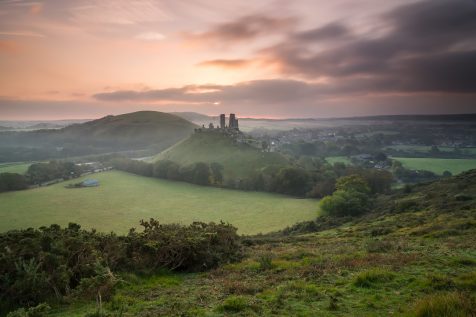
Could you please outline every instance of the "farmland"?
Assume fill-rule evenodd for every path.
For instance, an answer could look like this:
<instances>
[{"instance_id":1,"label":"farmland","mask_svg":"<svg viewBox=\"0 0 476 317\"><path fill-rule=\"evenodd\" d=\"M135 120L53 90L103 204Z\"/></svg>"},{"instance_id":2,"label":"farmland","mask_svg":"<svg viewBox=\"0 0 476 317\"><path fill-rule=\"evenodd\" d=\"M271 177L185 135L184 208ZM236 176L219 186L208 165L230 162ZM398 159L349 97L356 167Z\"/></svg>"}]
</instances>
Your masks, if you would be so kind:
<instances>
[{"instance_id":1,"label":"farmland","mask_svg":"<svg viewBox=\"0 0 476 317\"><path fill-rule=\"evenodd\" d=\"M393 159L401 162L403 166L409 169L416 170L427 170L441 175L444 171L448 171L454 174L458 174L464 171L476 168L476 159L451 159L429 158L413 158L393 157Z\"/></svg>"},{"instance_id":2,"label":"farmland","mask_svg":"<svg viewBox=\"0 0 476 317\"><path fill-rule=\"evenodd\" d=\"M70 222L78 223L87 228L95 228L102 232L114 231L118 233L126 233L131 226L138 226L139 220L153 217L164 223L176 222L186 224L195 221L226 221L236 226L240 234L251 234L274 231L303 220L309 220L317 217L318 200L299 199L286 196L264 193L240 191L198 186L185 183L148 178L117 171L112 171L93 175L102 185L93 188L67 189L63 187L68 183L61 183L47 187L0 194L0 231L29 227L37 227L54 223L66 225Z\"/></svg>"},{"instance_id":3,"label":"farmland","mask_svg":"<svg viewBox=\"0 0 476 317\"><path fill-rule=\"evenodd\" d=\"M4 164L0 164L0 173L15 173L24 174L28 169L28 167L32 164L28 163L2 163Z\"/></svg>"}]
</instances>

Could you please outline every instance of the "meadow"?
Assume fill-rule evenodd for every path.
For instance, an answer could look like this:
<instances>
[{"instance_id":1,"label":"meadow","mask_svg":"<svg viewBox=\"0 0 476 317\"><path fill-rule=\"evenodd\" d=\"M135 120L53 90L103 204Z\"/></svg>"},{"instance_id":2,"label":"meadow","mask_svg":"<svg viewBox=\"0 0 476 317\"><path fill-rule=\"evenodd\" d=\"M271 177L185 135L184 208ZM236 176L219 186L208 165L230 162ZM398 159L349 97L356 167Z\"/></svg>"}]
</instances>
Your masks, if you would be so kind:
<instances>
[{"instance_id":1,"label":"meadow","mask_svg":"<svg viewBox=\"0 0 476 317\"><path fill-rule=\"evenodd\" d=\"M22 174L26 173L26 172L31 164L32 163L3 163L1 164L0 165L0 173L15 173Z\"/></svg>"},{"instance_id":2,"label":"meadow","mask_svg":"<svg viewBox=\"0 0 476 317\"><path fill-rule=\"evenodd\" d=\"M318 200L300 199L282 195L257 192L251 192L199 186L181 182L176 182L144 177L117 171L98 173L88 177L99 180L101 186L92 188L65 189L64 185L81 181L85 177L68 182L59 183L52 186L0 194L0 231L54 224L67 225L70 221L80 224L85 228L93 228L105 232L127 233L131 227L138 227L141 219L155 218L164 223L181 223L186 224L196 221L223 221L231 223L238 228L239 234L254 234L275 231L298 222L315 218L318 214Z\"/></svg>"},{"instance_id":3,"label":"meadow","mask_svg":"<svg viewBox=\"0 0 476 317\"><path fill-rule=\"evenodd\" d=\"M431 151L431 146L417 145L394 145L386 147L389 149L414 152L423 153L427 153ZM472 147L467 147L469 148L459 148L462 154L463 153L472 155L476 154L476 148ZM439 146L438 149L442 152L451 152L455 150L457 148L445 146Z\"/></svg>"},{"instance_id":4,"label":"meadow","mask_svg":"<svg viewBox=\"0 0 476 317\"><path fill-rule=\"evenodd\" d=\"M455 175L468 170L476 168L476 159L451 159L429 158L412 158L392 157L392 158L401 162L403 166L409 169L416 170L427 170L435 173L441 175L444 171L448 171Z\"/></svg>"},{"instance_id":5,"label":"meadow","mask_svg":"<svg viewBox=\"0 0 476 317\"><path fill-rule=\"evenodd\" d=\"M330 157L326 157L325 160L330 164L339 163L343 163L348 165L352 164L352 163L349 157L345 156L332 156Z\"/></svg>"}]
</instances>

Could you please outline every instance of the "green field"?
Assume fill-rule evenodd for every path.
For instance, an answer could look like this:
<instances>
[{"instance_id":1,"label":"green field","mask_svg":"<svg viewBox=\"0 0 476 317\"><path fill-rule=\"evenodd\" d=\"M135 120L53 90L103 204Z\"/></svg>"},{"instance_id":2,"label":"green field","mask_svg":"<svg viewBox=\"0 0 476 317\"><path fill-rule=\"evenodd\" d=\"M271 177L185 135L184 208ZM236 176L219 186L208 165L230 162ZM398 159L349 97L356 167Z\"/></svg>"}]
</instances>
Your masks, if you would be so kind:
<instances>
[{"instance_id":1,"label":"green field","mask_svg":"<svg viewBox=\"0 0 476 317\"><path fill-rule=\"evenodd\" d=\"M2 163L4 164L0 164L0 173L15 173L24 174L28 169L28 167L32 164L30 163Z\"/></svg>"},{"instance_id":2,"label":"green field","mask_svg":"<svg viewBox=\"0 0 476 317\"><path fill-rule=\"evenodd\" d=\"M330 164L339 163L343 163L348 165L352 164L351 160L348 157L344 156L333 156L331 157L326 157L325 160Z\"/></svg>"},{"instance_id":3,"label":"green field","mask_svg":"<svg viewBox=\"0 0 476 317\"><path fill-rule=\"evenodd\" d=\"M404 151L422 153L426 153L430 152L431 148L431 146L418 145L395 145L386 147L387 149L391 149ZM469 148L459 148L460 152L466 154L472 155L476 154L476 148L472 148L468 147ZM455 150L455 148L453 147L441 146L437 148L442 152L451 152Z\"/></svg>"},{"instance_id":4,"label":"green field","mask_svg":"<svg viewBox=\"0 0 476 317\"><path fill-rule=\"evenodd\" d=\"M411 158L393 157L391 158L401 162L403 166L409 169L416 170L428 170L441 175L445 171L450 171L453 175L458 174L464 171L476 168L476 159L451 159L429 158Z\"/></svg>"},{"instance_id":5,"label":"green field","mask_svg":"<svg viewBox=\"0 0 476 317\"><path fill-rule=\"evenodd\" d=\"M117 171L112 171L93 175L100 181L100 186L92 188L65 189L66 182L46 187L0 194L0 231L18 228L37 227L54 223L66 225L70 222L76 222L87 228L95 228L100 231L113 231L125 234L129 228L138 226L139 220L153 217L165 223L177 222L186 224L195 221L227 221L238 227L239 233L246 234L275 231L300 221L313 219L317 216L318 200L300 199L274 194L241 191L199 186L190 184L143 177Z\"/></svg>"}]
</instances>

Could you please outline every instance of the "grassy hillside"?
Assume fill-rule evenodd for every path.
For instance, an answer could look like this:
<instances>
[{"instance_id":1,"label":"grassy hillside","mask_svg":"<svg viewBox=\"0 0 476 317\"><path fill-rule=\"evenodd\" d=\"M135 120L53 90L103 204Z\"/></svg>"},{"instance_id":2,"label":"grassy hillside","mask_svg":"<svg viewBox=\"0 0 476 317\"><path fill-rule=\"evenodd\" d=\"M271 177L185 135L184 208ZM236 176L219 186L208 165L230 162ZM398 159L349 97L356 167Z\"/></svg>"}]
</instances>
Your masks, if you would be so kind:
<instances>
[{"instance_id":1,"label":"grassy hillside","mask_svg":"<svg viewBox=\"0 0 476 317\"><path fill-rule=\"evenodd\" d=\"M476 159L451 159L429 158L412 158L392 157L392 158L401 162L403 166L409 169L418 170L428 170L440 175L446 170L450 172L455 175L468 170L476 168Z\"/></svg>"},{"instance_id":2,"label":"grassy hillside","mask_svg":"<svg viewBox=\"0 0 476 317\"><path fill-rule=\"evenodd\" d=\"M300 199L280 195L213 188L143 177L116 171L110 171L88 177L100 180L100 186L93 188L65 189L66 182L46 187L0 194L0 232L18 228L37 227L54 223L66 225L70 222L80 223L84 228L94 228L104 232L113 231L125 234L131 226L137 226L139 220L153 217L165 223L177 222L186 224L196 221L218 221L222 220L232 223L239 228L239 233L248 234L275 231L299 221L313 219L317 214L318 200Z\"/></svg>"},{"instance_id":3,"label":"grassy hillside","mask_svg":"<svg viewBox=\"0 0 476 317\"><path fill-rule=\"evenodd\" d=\"M227 265L203 274L171 273L164 272L146 276L123 276L128 282L119 288L106 307L111 312L122 310L124 316L357 316L411 316L415 317L458 316L474 316L476 304L476 170L426 185L413 186L410 193L400 192L392 195L379 197L373 211L359 218L349 219L317 219L319 230L305 234L287 235L274 235L247 238L245 246L246 256L241 262ZM83 316L87 312L95 312L95 303L91 302L55 308L52 316Z\"/></svg>"},{"instance_id":4,"label":"grassy hillside","mask_svg":"<svg viewBox=\"0 0 476 317\"><path fill-rule=\"evenodd\" d=\"M40 160L49 158L73 156L118 151L144 149L149 148L154 149L155 153L172 145L190 135L196 127L193 123L172 114L150 111L142 111L114 116L109 116L84 123L71 125L62 129L50 130L42 130L27 132L6 132L0 133L0 149L3 153L0 157L0 161L22 161L25 157L29 160L36 159Z\"/></svg>"},{"instance_id":5,"label":"grassy hillside","mask_svg":"<svg viewBox=\"0 0 476 317\"><path fill-rule=\"evenodd\" d=\"M233 139L225 135L218 133L196 133L158 155L155 159L160 160L166 159L174 161L180 164L185 165L197 162L218 162L224 166L225 179L247 178L251 176L254 171L272 165L277 165L284 166L289 164L285 157L278 153L273 153L263 152L249 145L236 143Z\"/></svg>"}]
</instances>

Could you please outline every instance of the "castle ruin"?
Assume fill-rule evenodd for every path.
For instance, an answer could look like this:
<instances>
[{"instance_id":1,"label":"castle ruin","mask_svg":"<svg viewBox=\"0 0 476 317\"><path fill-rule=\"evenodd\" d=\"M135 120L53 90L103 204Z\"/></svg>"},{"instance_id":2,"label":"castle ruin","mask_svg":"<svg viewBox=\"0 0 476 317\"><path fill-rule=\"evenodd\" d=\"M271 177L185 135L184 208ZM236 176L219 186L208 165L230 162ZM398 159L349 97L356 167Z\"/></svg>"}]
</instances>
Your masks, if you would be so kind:
<instances>
[{"instance_id":1,"label":"castle ruin","mask_svg":"<svg viewBox=\"0 0 476 317\"><path fill-rule=\"evenodd\" d=\"M226 118L225 114L220 114L219 118L219 122L220 123L215 126L212 122L208 124L208 128L203 124L201 128L197 129L196 128L196 132L211 131L220 131L228 133L237 132L239 132L239 124L235 114L231 113L229 117L228 125L226 125Z\"/></svg>"}]
</instances>

